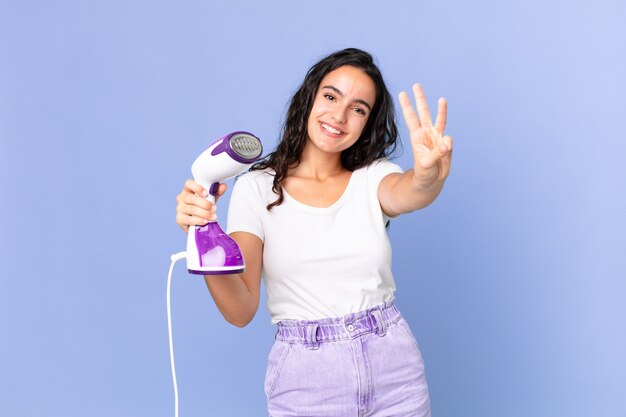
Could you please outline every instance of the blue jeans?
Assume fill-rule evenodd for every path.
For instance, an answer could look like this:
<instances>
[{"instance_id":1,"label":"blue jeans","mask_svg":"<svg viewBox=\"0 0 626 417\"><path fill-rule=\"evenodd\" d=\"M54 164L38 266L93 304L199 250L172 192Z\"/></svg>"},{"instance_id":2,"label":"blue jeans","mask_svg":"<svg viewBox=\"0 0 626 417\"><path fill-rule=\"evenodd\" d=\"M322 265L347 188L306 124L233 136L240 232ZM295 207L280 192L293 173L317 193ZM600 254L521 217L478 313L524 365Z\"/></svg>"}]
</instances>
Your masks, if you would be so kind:
<instances>
[{"instance_id":1,"label":"blue jeans","mask_svg":"<svg viewBox=\"0 0 626 417\"><path fill-rule=\"evenodd\" d=\"M367 417L423 417L430 416L430 404L423 359L418 345L407 323L392 300L375 307L341 317L316 320L284 320L279 322L275 342L270 351L265 380L265 391L268 402L268 410L271 417L297 416L320 417L348 416Z\"/></svg>"}]
</instances>

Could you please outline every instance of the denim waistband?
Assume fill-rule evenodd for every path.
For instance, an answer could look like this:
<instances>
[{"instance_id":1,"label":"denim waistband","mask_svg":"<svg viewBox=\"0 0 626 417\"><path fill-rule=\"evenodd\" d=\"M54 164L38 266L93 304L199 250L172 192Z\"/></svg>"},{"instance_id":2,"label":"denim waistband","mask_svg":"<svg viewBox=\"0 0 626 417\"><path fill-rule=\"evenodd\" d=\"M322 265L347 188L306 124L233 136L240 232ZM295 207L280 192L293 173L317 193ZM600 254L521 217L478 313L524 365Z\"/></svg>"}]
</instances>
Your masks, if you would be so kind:
<instances>
[{"instance_id":1,"label":"denim waistband","mask_svg":"<svg viewBox=\"0 0 626 417\"><path fill-rule=\"evenodd\" d=\"M380 336L384 336L388 326L398 321L402 317L393 299L371 308L339 317L314 320L282 320L277 323L278 327L275 339L287 342L301 343L312 349L317 348L320 343L352 339L366 333L376 331Z\"/></svg>"}]
</instances>

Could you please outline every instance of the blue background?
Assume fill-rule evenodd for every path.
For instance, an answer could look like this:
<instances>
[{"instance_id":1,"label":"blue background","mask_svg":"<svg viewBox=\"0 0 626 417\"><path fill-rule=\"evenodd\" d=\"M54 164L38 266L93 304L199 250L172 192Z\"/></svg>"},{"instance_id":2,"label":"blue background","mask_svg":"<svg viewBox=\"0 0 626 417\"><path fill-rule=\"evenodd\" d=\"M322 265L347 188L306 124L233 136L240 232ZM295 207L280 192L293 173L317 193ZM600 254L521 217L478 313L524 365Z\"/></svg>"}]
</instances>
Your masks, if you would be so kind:
<instances>
[{"instance_id":1,"label":"blue background","mask_svg":"<svg viewBox=\"0 0 626 417\"><path fill-rule=\"evenodd\" d=\"M452 171L443 193L433 205L392 222L389 233L393 244L397 302L420 343L426 363L433 413L435 417L626 416L626 149L623 125L626 90L625 5L616 1L571 3L566 1L300 2L281 0L269 2L134 1L85 2L3 1L0 7L0 256L0 416L173 416L173 394L168 352L165 295L169 255L184 249L185 236L174 222L176 199L194 159L211 141L232 130L250 130L262 138L268 151L274 147L288 99L313 63L331 51L352 45L374 53L394 97L417 81L423 84L431 109L441 95L449 99L449 132L455 140ZM173 287L174 330L182 416L266 416L263 382L267 356L275 334L263 299L254 321L242 330L226 323L201 279L187 275L183 261L176 266ZM404 152L396 161L407 170L412 162L406 127L399 116ZM224 222L228 198L221 199L219 213Z\"/></svg>"}]
</instances>

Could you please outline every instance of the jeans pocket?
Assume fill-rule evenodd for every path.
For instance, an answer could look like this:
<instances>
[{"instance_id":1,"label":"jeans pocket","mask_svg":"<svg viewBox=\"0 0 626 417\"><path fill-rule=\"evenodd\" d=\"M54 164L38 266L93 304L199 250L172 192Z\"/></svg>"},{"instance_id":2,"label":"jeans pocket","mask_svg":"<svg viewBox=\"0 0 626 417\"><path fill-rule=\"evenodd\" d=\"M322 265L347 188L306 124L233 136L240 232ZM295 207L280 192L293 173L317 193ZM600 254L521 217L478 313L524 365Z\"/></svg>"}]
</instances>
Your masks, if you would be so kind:
<instances>
[{"instance_id":1,"label":"jeans pocket","mask_svg":"<svg viewBox=\"0 0 626 417\"><path fill-rule=\"evenodd\" d=\"M417 352L421 360L423 361L419 345L410 328L410 327L404 318L401 317L399 321L396 324L398 328L401 332L411 343Z\"/></svg>"},{"instance_id":2,"label":"jeans pocket","mask_svg":"<svg viewBox=\"0 0 626 417\"><path fill-rule=\"evenodd\" d=\"M269 353L264 385L264 390L268 399L270 398L276 384L281 369L290 350L291 350L292 344L276 340Z\"/></svg>"}]
</instances>

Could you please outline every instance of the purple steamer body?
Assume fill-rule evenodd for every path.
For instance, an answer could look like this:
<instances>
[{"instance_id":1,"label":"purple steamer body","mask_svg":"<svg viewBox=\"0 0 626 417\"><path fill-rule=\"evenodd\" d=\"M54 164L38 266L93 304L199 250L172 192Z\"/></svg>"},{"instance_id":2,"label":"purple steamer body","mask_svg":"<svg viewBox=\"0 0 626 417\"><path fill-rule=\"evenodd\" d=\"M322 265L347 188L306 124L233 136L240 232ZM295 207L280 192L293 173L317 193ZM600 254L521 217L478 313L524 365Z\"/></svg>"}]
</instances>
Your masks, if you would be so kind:
<instances>
[{"instance_id":1,"label":"purple steamer body","mask_svg":"<svg viewBox=\"0 0 626 417\"><path fill-rule=\"evenodd\" d=\"M226 270L206 271L200 271L188 269L189 273L204 275L224 275L244 272L244 260L240 250L236 242L221 229L217 222L210 222L205 225L200 227L196 227L195 234L196 245L198 252L200 266L210 265L217 268L226 267ZM234 267L239 267L241 268L230 269Z\"/></svg>"}]
</instances>

